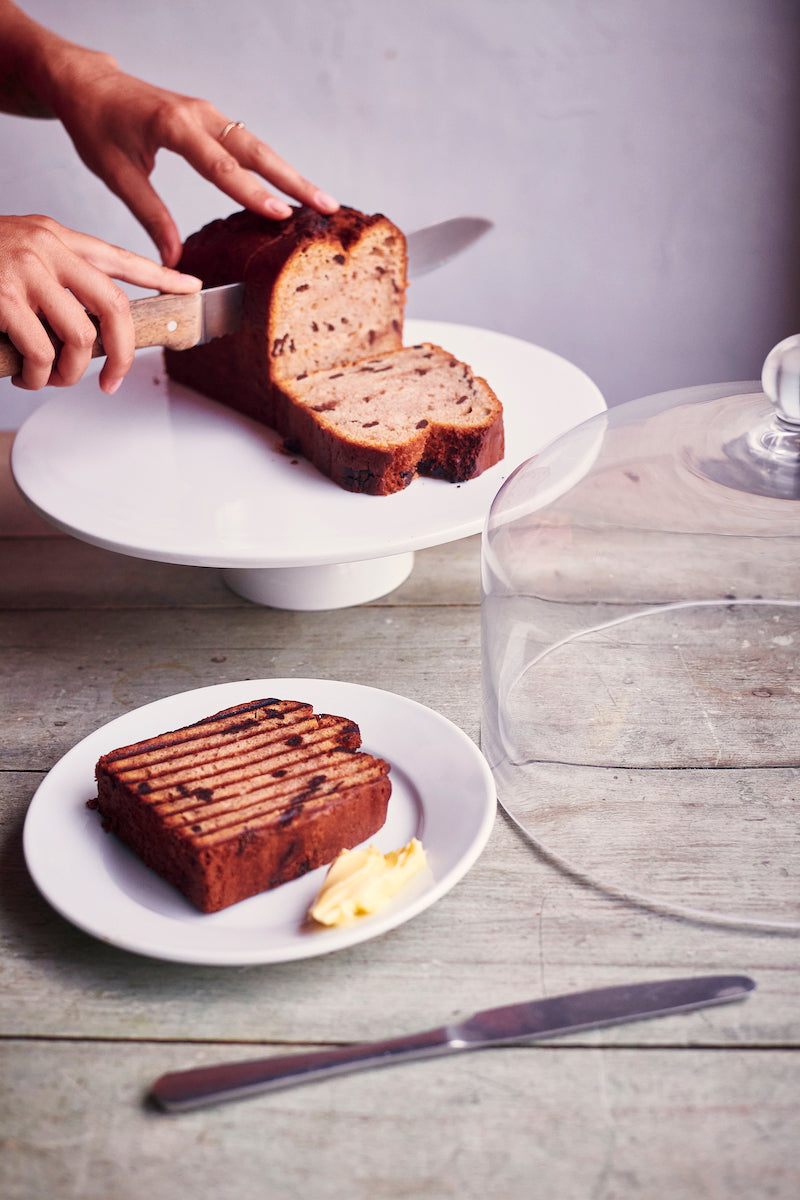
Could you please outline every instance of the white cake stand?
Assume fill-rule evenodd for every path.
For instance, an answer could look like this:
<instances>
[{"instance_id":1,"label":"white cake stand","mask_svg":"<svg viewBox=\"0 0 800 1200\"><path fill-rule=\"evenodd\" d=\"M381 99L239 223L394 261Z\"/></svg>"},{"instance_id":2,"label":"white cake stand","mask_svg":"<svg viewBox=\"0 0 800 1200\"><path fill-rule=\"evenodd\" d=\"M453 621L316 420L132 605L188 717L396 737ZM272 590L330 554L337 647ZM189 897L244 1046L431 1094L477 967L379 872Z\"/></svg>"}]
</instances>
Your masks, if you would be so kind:
<instances>
[{"instance_id":1,"label":"white cake stand","mask_svg":"<svg viewBox=\"0 0 800 1200\"><path fill-rule=\"evenodd\" d=\"M307 611L346 607L378 598L397 587L412 571L414 551L479 533L495 494L509 473L554 437L606 408L597 386L575 366L547 350L501 333L439 322L407 320L404 342L434 341L486 378L504 404L506 459L476 479L460 485L420 478L403 492L382 498L344 492L303 459L287 454L277 433L166 379L160 350L140 351L130 374L115 397L103 395L96 384L97 363L77 386L48 400L29 417L17 434L12 451L12 471L18 487L34 509L59 528L89 543L135 557L221 569L226 583L236 593L260 605Z\"/></svg>"}]
</instances>

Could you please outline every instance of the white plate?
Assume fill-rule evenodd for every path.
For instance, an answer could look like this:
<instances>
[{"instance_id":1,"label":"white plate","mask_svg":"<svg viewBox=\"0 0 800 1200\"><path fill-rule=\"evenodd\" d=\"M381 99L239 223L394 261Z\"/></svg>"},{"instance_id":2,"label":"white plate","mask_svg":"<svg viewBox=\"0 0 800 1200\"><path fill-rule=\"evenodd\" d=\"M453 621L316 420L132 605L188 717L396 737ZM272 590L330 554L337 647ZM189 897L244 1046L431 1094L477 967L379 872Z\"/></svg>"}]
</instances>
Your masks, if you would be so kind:
<instances>
[{"instance_id":1,"label":"white plate","mask_svg":"<svg viewBox=\"0 0 800 1200\"><path fill-rule=\"evenodd\" d=\"M453 887L479 856L491 831L496 809L496 792L489 767L473 742L447 719L414 701L369 687L333 681L302 679L270 679L232 682L178 694L127 713L92 733L64 756L43 781L30 804L24 828L24 857L37 887L56 910L81 929L120 948L162 959L203 965L238 965L295 960L339 950L387 932L429 907ZM94 769L98 757L111 749L179 727L234 704L270 696L307 701L317 710L351 717L361 726L364 750L386 758L391 764L392 793L385 826L370 840L386 853L419 836L427 852L428 866L383 910L342 929L310 928L304 919L326 873L326 867L215 914L202 915L179 892L152 872L114 836L103 832L98 814L86 805L95 796Z\"/></svg>"},{"instance_id":2,"label":"white plate","mask_svg":"<svg viewBox=\"0 0 800 1200\"><path fill-rule=\"evenodd\" d=\"M166 379L160 350L139 352L129 378L113 398L99 393L96 364L79 384L44 403L25 422L13 443L12 468L17 484L33 506L55 525L88 542L133 556L169 562L232 569L290 568L353 563L402 555L479 532L496 492L511 471L558 435L606 408L597 386L577 367L545 349L500 333L440 322L407 320L404 335L406 344L427 340L441 344L487 379L504 404L506 459L477 478L461 485L419 478L407 490L385 498L346 493L302 459L287 457L275 432Z\"/></svg>"}]
</instances>

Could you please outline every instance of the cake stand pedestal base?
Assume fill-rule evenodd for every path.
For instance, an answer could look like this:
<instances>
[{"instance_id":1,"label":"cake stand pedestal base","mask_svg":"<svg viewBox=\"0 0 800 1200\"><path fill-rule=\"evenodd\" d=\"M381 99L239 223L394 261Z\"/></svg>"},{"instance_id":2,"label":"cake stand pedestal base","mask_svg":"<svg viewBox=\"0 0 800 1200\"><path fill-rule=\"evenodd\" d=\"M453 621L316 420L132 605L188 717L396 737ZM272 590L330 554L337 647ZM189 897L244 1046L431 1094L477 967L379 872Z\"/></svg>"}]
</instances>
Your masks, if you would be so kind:
<instances>
[{"instance_id":1,"label":"cake stand pedestal base","mask_svg":"<svg viewBox=\"0 0 800 1200\"><path fill-rule=\"evenodd\" d=\"M348 563L274 568L222 568L222 579L232 591L253 603L276 608L297 611L318 611L350 607L376 599L392 591L407 579L413 567L414 553L409 553Z\"/></svg>"}]
</instances>

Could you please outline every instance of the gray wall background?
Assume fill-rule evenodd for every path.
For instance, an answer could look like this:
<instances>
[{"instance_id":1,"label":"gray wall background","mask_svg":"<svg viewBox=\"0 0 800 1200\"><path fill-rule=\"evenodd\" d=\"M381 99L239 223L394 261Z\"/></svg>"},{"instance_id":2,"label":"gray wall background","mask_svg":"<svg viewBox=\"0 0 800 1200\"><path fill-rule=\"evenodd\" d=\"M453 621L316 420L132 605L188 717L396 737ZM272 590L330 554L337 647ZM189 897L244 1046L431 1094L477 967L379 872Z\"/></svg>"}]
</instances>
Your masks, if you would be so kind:
<instances>
[{"instance_id":1,"label":"gray wall background","mask_svg":"<svg viewBox=\"0 0 800 1200\"><path fill-rule=\"evenodd\" d=\"M564 355L594 377L610 404L678 386L757 377L765 354L776 341L800 329L800 3L796 0L227 0L22 0L29 13L74 40L112 52L130 72L181 92L205 96L233 119L241 119L314 181L356 208L384 212L407 230L464 212L489 216L497 228L461 260L412 284L407 315L472 324L516 335ZM0 116L0 186L3 212L46 212L60 221L149 255L149 239L122 205L83 167L58 124ZM236 207L176 159L162 153L154 178L184 234ZM0 426L14 428L48 393L25 395L1 381Z\"/></svg>"}]
</instances>

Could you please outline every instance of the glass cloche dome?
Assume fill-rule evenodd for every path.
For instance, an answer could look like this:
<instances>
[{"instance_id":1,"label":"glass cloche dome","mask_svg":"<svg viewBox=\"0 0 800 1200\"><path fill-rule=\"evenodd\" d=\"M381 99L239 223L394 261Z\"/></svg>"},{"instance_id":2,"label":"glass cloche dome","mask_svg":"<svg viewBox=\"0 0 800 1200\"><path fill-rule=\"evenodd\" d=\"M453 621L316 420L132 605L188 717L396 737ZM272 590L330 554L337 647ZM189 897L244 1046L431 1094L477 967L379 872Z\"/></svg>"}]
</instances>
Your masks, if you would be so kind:
<instances>
[{"instance_id":1,"label":"glass cloche dome","mask_svg":"<svg viewBox=\"0 0 800 1200\"><path fill-rule=\"evenodd\" d=\"M769 354L759 383L705 386L656 395L611 409L565 434L511 475L496 497L484 530L482 548L483 750L495 775L501 805L541 853L586 883L648 908L707 922L800 932L800 340L799 335L782 342Z\"/></svg>"}]
</instances>

